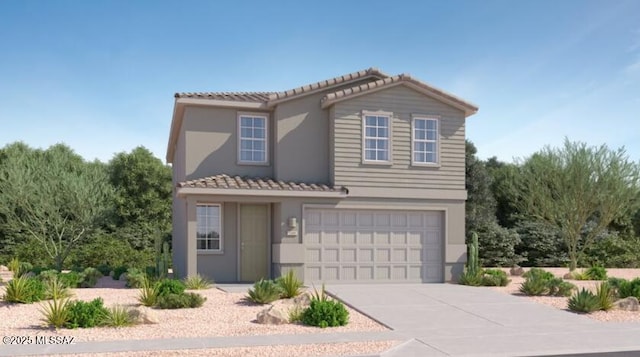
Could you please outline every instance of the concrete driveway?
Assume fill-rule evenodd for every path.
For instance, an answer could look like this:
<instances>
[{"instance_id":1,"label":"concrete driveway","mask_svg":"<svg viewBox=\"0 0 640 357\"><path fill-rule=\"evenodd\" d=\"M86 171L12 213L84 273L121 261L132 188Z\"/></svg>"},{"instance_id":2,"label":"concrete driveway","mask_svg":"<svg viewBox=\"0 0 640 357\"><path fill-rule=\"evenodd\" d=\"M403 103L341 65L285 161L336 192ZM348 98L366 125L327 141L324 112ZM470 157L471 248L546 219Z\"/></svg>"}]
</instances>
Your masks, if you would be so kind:
<instances>
[{"instance_id":1,"label":"concrete driveway","mask_svg":"<svg viewBox=\"0 0 640 357\"><path fill-rule=\"evenodd\" d=\"M354 308L391 328L408 341L382 356L528 356L575 353L640 350L640 323L602 323L577 314L559 310L545 305L534 303L523 297L509 295L486 288L478 288L449 284L375 284L369 285L333 285L327 287L327 291Z\"/></svg>"}]
</instances>

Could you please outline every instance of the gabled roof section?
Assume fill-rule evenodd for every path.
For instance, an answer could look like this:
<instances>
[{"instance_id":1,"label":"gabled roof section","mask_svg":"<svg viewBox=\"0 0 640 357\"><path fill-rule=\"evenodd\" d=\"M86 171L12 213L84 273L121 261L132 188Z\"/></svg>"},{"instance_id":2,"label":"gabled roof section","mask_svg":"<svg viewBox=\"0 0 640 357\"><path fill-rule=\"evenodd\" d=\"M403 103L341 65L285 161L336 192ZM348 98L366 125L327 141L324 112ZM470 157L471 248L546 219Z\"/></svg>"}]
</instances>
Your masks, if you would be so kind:
<instances>
[{"instance_id":1,"label":"gabled roof section","mask_svg":"<svg viewBox=\"0 0 640 357\"><path fill-rule=\"evenodd\" d=\"M268 106L271 107L279 103L296 98L315 93L319 91L327 89L334 86L346 84L367 78L382 79L390 77L376 68L371 67L365 70L358 71L307 85L281 92L270 93Z\"/></svg>"},{"instance_id":2,"label":"gabled roof section","mask_svg":"<svg viewBox=\"0 0 640 357\"><path fill-rule=\"evenodd\" d=\"M330 93L323 97L321 101L322 108L326 108L336 103L362 95L400 85L404 85L413 89L423 94L448 104L463 111L467 117L476 113L478 109L477 106L438 88L413 78L407 74L401 74L396 76L388 77L375 81L370 82L357 86Z\"/></svg>"},{"instance_id":3,"label":"gabled roof section","mask_svg":"<svg viewBox=\"0 0 640 357\"><path fill-rule=\"evenodd\" d=\"M276 92L185 92L183 93L177 93L173 96L176 98L190 98L205 99L229 101L248 102L264 102L268 101L271 94Z\"/></svg>"}]
</instances>

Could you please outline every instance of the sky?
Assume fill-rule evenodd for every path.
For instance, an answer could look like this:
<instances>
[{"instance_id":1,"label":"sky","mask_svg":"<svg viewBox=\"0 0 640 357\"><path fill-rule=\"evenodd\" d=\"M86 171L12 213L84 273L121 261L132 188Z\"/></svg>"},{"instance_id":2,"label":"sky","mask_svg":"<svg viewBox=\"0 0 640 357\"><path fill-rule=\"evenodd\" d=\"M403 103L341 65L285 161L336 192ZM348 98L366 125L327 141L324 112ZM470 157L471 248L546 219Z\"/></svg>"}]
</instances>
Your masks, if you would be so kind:
<instances>
[{"instance_id":1,"label":"sky","mask_svg":"<svg viewBox=\"0 0 640 357\"><path fill-rule=\"evenodd\" d=\"M63 141L86 159L108 161L117 153L144 145L160 158L165 158L175 92L212 91L281 91L374 66L389 74L408 73L414 77L470 101L481 109L467 120L466 133L484 159L494 156L506 162L527 157L547 145L560 146L565 138L595 146L625 147L631 161L640 161L640 0L592 0L376 1L150 1L0 0L0 147L19 140L41 149Z\"/></svg>"}]
</instances>

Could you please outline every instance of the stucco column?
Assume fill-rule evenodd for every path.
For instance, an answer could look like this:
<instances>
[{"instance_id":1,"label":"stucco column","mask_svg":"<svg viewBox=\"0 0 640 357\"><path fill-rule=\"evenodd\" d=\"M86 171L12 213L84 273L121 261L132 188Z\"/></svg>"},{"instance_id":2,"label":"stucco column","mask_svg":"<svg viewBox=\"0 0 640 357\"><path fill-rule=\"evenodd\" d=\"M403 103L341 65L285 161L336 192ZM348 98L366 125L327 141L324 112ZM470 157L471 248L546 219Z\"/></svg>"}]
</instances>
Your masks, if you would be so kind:
<instances>
[{"instance_id":1,"label":"stucco column","mask_svg":"<svg viewBox=\"0 0 640 357\"><path fill-rule=\"evenodd\" d=\"M197 274L197 250L196 239L197 225L196 204L196 200L190 196L187 200L187 219L186 250L186 271L184 272L185 276L192 276Z\"/></svg>"}]
</instances>

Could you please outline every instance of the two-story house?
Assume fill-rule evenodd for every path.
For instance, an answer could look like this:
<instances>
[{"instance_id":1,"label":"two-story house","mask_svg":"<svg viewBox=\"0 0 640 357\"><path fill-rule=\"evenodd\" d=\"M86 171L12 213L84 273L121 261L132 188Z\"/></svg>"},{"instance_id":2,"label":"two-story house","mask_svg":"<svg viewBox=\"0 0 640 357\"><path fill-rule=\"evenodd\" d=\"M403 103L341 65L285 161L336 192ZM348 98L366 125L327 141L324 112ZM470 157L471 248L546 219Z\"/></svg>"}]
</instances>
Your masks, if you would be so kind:
<instances>
[{"instance_id":1,"label":"two-story house","mask_svg":"<svg viewBox=\"0 0 640 357\"><path fill-rule=\"evenodd\" d=\"M442 282L456 277L462 270L466 257L465 234L465 119L477 111L477 106L407 75L390 76L372 68L281 92L205 93L176 93L166 160L173 165L174 196L173 209L173 262L178 277L200 274L221 282L252 282L263 277L277 277L291 269L306 282Z\"/></svg>"}]
</instances>

